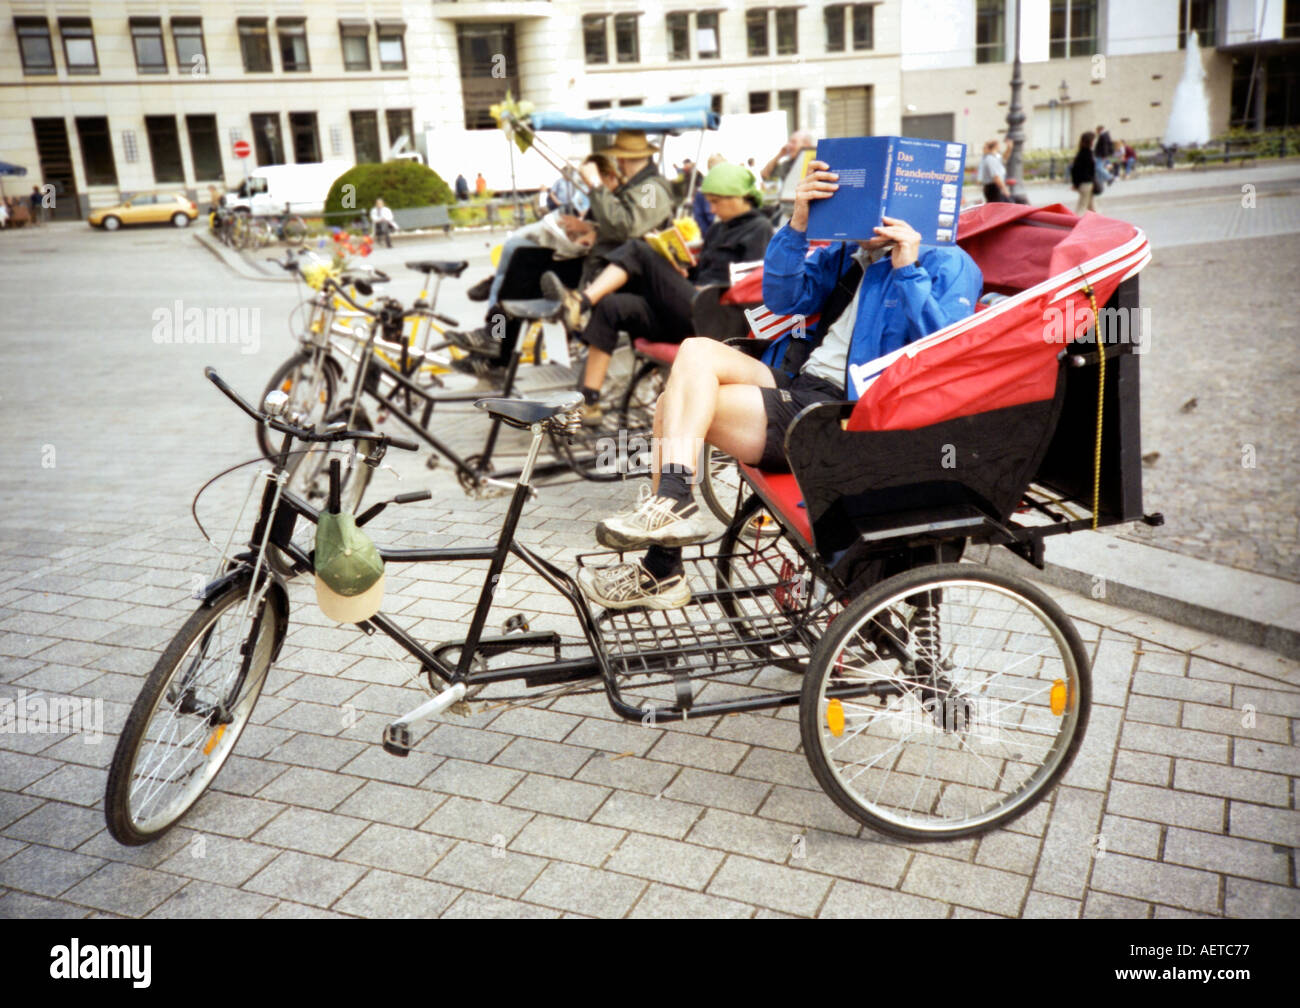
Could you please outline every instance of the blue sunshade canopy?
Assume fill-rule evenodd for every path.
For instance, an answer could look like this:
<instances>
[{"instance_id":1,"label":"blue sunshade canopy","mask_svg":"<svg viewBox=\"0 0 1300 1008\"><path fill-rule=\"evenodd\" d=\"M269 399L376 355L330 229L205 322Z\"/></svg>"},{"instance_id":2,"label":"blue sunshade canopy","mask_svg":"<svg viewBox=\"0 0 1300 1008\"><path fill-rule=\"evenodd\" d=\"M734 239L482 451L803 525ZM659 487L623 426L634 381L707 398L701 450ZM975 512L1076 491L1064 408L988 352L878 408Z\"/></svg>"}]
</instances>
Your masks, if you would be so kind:
<instances>
[{"instance_id":1,"label":"blue sunshade canopy","mask_svg":"<svg viewBox=\"0 0 1300 1008\"><path fill-rule=\"evenodd\" d=\"M25 167L12 164L4 161L0 161L0 176L25 176L28 170Z\"/></svg>"},{"instance_id":2,"label":"blue sunshade canopy","mask_svg":"<svg viewBox=\"0 0 1300 1008\"><path fill-rule=\"evenodd\" d=\"M527 118L532 130L577 133L610 133L622 130L640 130L649 133L662 133L696 129L717 129L721 117L712 110L710 95L699 95L661 105L624 107L574 115L555 112L534 112Z\"/></svg>"}]
</instances>

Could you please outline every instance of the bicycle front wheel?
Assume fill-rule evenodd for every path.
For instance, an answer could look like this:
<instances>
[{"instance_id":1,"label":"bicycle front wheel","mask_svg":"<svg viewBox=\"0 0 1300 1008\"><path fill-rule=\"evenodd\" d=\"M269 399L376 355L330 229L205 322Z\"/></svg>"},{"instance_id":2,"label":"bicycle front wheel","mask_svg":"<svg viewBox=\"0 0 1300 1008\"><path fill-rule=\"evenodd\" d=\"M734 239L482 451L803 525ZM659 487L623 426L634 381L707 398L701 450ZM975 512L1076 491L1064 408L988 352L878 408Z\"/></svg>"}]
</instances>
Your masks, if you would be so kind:
<instances>
[{"instance_id":1,"label":"bicycle front wheel","mask_svg":"<svg viewBox=\"0 0 1300 1008\"><path fill-rule=\"evenodd\" d=\"M317 431L334 407L339 387L334 368L330 367L325 354L304 351L286 360L275 372L264 389L263 401L267 393L277 390L285 392L290 398L284 416L287 423ZM259 449L266 458L274 457L281 437L261 423L255 425Z\"/></svg>"},{"instance_id":2,"label":"bicycle front wheel","mask_svg":"<svg viewBox=\"0 0 1300 1008\"><path fill-rule=\"evenodd\" d=\"M282 230L284 241L292 246L300 246L306 238L308 231L306 223L301 216L290 216L284 223Z\"/></svg>"},{"instance_id":3,"label":"bicycle front wheel","mask_svg":"<svg viewBox=\"0 0 1300 1008\"><path fill-rule=\"evenodd\" d=\"M1090 710L1090 671L1086 651L1071 621L1045 592L1018 577L965 564L936 564L906 572L878 583L839 616L814 653L800 701L800 724L804 750L819 784L845 812L878 832L912 840L951 839L988 830L1028 811L1045 796L1069 766L1082 739Z\"/></svg>"},{"instance_id":4,"label":"bicycle front wheel","mask_svg":"<svg viewBox=\"0 0 1300 1008\"><path fill-rule=\"evenodd\" d=\"M134 705L119 740L109 772L104 810L110 833L122 844L137 845L153 840L171 829L206 791L226 761L247 724L285 632L284 618L265 594L250 598L251 579L246 579L232 585L190 617L157 662Z\"/></svg>"}]
</instances>

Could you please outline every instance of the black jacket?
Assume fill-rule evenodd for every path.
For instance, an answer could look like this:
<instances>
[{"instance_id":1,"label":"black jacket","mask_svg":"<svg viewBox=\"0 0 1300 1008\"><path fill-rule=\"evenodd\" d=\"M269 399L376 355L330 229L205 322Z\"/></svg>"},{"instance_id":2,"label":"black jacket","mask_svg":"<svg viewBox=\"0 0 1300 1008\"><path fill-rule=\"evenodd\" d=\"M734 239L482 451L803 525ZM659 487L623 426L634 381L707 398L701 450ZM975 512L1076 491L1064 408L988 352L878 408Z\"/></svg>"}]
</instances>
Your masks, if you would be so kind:
<instances>
[{"instance_id":1,"label":"black jacket","mask_svg":"<svg viewBox=\"0 0 1300 1008\"><path fill-rule=\"evenodd\" d=\"M1096 169L1093 151L1082 147L1076 155L1071 167L1071 181L1073 186L1077 187L1086 182L1094 182Z\"/></svg>"},{"instance_id":2,"label":"black jacket","mask_svg":"<svg viewBox=\"0 0 1300 1008\"><path fill-rule=\"evenodd\" d=\"M691 279L698 286L722 285L731 286L729 264L762 260L773 233L773 228L765 216L756 210L751 210L728 221L715 221L705 234L703 246Z\"/></svg>"}]
</instances>

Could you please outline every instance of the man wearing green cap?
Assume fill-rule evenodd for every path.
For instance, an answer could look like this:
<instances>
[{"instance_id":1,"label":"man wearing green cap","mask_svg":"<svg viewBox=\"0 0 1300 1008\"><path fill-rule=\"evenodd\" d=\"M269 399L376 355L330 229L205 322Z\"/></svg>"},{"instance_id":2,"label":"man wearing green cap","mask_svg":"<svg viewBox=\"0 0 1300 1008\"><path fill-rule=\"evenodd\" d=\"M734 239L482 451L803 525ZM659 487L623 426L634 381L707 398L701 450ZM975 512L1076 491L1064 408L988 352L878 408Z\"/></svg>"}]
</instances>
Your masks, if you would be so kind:
<instances>
[{"instance_id":1,"label":"man wearing green cap","mask_svg":"<svg viewBox=\"0 0 1300 1008\"><path fill-rule=\"evenodd\" d=\"M580 293L566 288L555 273L547 272L540 280L545 297L564 303L564 324L590 347L580 388L587 402L586 422L599 422L596 405L620 331L627 332L631 339L644 338L659 342L680 342L693 333L691 303L699 288L714 285L730 286L730 264L762 259L774 230L758 209L762 196L752 172L742 166L724 162L711 169L701 187L717 220L706 232L697 263L689 272L681 271L642 240L627 241L606 255L607 265Z\"/></svg>"}]
</instances>

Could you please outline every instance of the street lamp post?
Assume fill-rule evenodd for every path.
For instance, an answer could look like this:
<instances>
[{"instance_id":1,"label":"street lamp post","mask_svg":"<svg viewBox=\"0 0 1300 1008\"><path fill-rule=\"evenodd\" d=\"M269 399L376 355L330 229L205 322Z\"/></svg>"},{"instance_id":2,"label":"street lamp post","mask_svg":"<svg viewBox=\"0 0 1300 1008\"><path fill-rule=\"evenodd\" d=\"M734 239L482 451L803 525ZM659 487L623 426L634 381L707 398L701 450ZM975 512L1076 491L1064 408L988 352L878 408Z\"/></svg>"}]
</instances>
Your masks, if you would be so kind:
<instances>
[{"instance_id":1,"label":"street lamp post","mask_svg":"<svg viewBox=\"0 0 1300 1008\"><path fill-rule=\"evenodd\" d=\"M1023 193L1022 166L1022 155L1024 139L1023 124L1026 117L1021 106L1021 93L1022 83L1020 53L1020 9L1019 0L1015 1L1015 19L1013 69L1009 110L1006 119L1008 127L1007 138L1012 144L1012 151L1006 167L1010 193L1014 202L1028 202Z\"/></svg>"},{"instance_id":2,"label":"street lamp post","mask_svg":"<svg viewBox=\"0 0 1300 1008\"><path fill-rule=\"evenodd\" d=\"M1048 128L1049 132L1048 141L1049 147L1051 132L1054 131L1056 121L1056 110L1059 104L1056 98L1052 98L1048 100L1049 118ZM1049 156L1049 180L1055 180L1056 165L1054 149Z\"/></svg>"}]
</instances>

